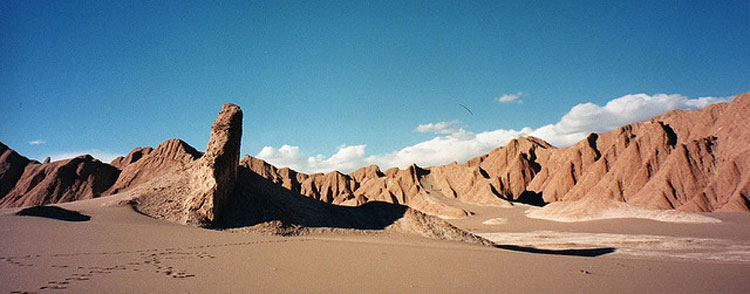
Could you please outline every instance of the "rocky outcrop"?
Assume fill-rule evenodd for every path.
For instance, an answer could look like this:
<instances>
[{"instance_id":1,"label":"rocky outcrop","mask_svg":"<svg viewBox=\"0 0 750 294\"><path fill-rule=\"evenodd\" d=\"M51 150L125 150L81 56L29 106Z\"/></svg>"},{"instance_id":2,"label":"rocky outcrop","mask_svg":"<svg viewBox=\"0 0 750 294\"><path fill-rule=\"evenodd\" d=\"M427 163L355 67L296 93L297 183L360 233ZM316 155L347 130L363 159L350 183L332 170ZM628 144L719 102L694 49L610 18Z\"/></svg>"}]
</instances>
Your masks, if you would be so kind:
<instances>
[{"instance_id":1,"label":"rocky outcrop","mask_svg":"<svg viewBox=\"0 0 750 294\"><path fill-rule=\"evenodd\" d=\"M31 161L17 153L4 144L0 142L0 201L12 190L23 174L25 168Z\"/></svg>"},{"instance_id":2,"label":"rocky outcrop","mask_svg":"<svg viewBox=\"0 0 750 294\"><path fill-rule=\"evenodd\" d=\"M405 170L394 170L383 174L375 167L365 168L354 178L337 172L310 176L287 169L277 169L260 160L247 156L240 163L239 158L242 129L242 112L237 105L225 104L214 123L206 152L196 160L200 153L180 140L168 140L156 148L135 148L128 156L116 158L111 165L102 163L88 155L68 160L42 164L22 158L3 145L0 178L13 183L11 192L3 199L18 205L34 205L82 199L99 196L105 191L124 193L116 202L122 204L127 203L142 213L156 218L184 224L226 228L242 227L254 231L270 231L276 234L295 234L316 229L331 230L385 230L420 235L428 238L460 241L491 246L491 242L455 227L442 220L420 212L441 209L441 204L428 201L429 193L413 199L407 197L413 193L425 193L420 180L428 172L414 165ZM359 185L355 178L362 178L364 184L384 187L380 194L370 196L355 193ZM414 209L398 204L407 202L421 210ZM299 192L317 195L316 199L299 194ZM396 203L388 203L374 200L386 198ZM45 193L44 189L54 189L54 193ZM22 176L13 175L22 169ZM454 209L446 206L443 210Z\"/></svg>"},{"instance_id":3,"label":"rocky outcrop","mask_svg":"<svg viewBox=\"0 0 750 294\"><path fill-rule=\"evenodd\" d=\"M212 126L212 133L205 153L195 164L192 171L192 185L193 191L188 200L189 211L191 220L206 220L213 223L220 222L225 205L233 191L235 183L237 179L242 131L242 112L238 106L233 104L225 104L216 120Z\"/></svg>"},{"instance_id":4,"label":"rocky outcrop","mask_svg":"<svg viewBox=\"0 0 750 294\"><path fill-rule=\"evenodd\" d=\"M241 227L248 230L278 234L297 234L317 228L355 230L387 230L420 235L429 238L454 240L492 246L491 242L459 229L439 219L402 205L373 201L352 207L329 204L335 199L353 199L357 184L350 176L335 172L309 176L286 169L277 169L260 160L247 156L239 161L240 144L242 131L242 111L235 105L226 103L213 126L211 137L205 154L196 161L139 186L130 191L129 203L143 213L153 217L180 223L225 228ZM404 182L417 183L422 170L414 166L407 171L399 173ZM299 192L317 195L318 199L302 196ZM376 170L365 174L380 174Z\"/></svg>"},{"instance_id":5,"label":"rocky outcrop","mask_svg":"<svg viewBox=\"0 0 750 294\"><path fill-rule=\"evenodd\" d=\"M3 173L3 180L10 180L15 177L23 162L28 162L23 167L23 172L13 184L12 188L0 201L0 207L19 207L63 202L100 197L114 183L118 176L119 170L107 164L101 162L88 155L83 155L75 158L48 163L41 163L32 161L9 154L4 160L4 165L10 168Z\"/></svg>"},{"instance_id":6,"label":"rocky outcrop","mask_svg":"<svg viewBox=\"0 0 750 294\"><path fill-rule=\"evenodd\" d=\"M242 131L242 112L239 107L233 104L225 104L212 127L212 133L205 153L198 159L180 168L167 173L145 184L138 186L130 192L133 196L131 201L138 210L153 217L185 224L217 226L226 221L225 216L226 204L233 193L238 173L240 147Z\"/></svg>"},{"instance_id":7,"label":"rocky outcrop","mask_svg":"<svg viewBox=\"0 0 750 294\"><path fill-rule=\"evenodd\" d=\"M156 148L136 148L125 157L118 157L109 164L103 163L90 156L85 156L52 162L48 156L43 163L27 159L0 142L0 207L14 207L39 205L89 199L124 192L173 170L187 166L202 154L181 140L172 139L164 142Z\"/></svg>"},{"instance_id":8,"label":"rocky outcrop","mask_svg":"<svg viewBox=\"0 0 750 294\"><path fill-rule=\"evenodd\" d=\"M238 181L234 196L230 200L226 213L230 216L224 226L230 228L240 228L254 232L287 235L297 235L316 230L331 231L342 230L391 231L410 234L414 234L433 239L450 240L492 246L492 242L457 228L441 219L426 214L418 210L402 205L378 201L372 201L353 207L330 204L298 193L282 185L283 181L273 181L280 179L279 174L285 174L262 161L246 155L241 161ZM333 173L328 176L320 175L313 177L333 179L343 176Z\"/></svg>"},{"instance_id":9,"label":"rocky outcrop","mask_svg":"<svg viewBox=\"0 0 750 294\"><path fill-rule=\"evenodd\" d=\"M470 215L470 211L449 203L456 200L468 204L486 206L508 207L512 205L511 201L525 202L531 193L525 189L527 185L541 169L538 160L538 154L547 155L546 150L555 148L540 139L529 137L511 141L507 146L498 148L489 154L475 158L464 164L454 163L437 167L423 168L414 164L403 170L393 168L383 172L375 165L361 168L347 175L336 172L308 175L287 170L283 172L259 159L247 156L242 160L248 168L262 176L290 190L327 203L349 206L357 206L374 201L405 205L428 214L445 218L460 218Z\"/></svg>"},{"instance_id":10,"label":"rocky outcrop","mask_svg":"<svg viewBox=\"0 0 750 294\"><path fill-rule=\"evenodd\" d=\"M384 173L376 166L370 166L359 169L348 175L337 172L309 175L293 171L286 168L278 169L262 160L247 155L242 159L241 164L261 176L293 192L301 194L323 202L345 206L358 206L371 202L383 202L409 206L430 215L446 218L459 218L468 216L471 212L444 203L446 199L440 186L436 184L435 179L442 180L447 183L446 178L455 179L453 174L439 173L433 177L431 170L412 165L403 170L395 169L390 169ZM509 205L507 201L500 199L495 194L479 195L470 193L481 189L478 185L460 183L461 194L451 193L451 199L459 195L464 198L470 203L484 205ZM489 180L486 187L489 192ZM455 177L460 177L466 174L460 174Z\"/></svg>"},{"instance_id":11,"label":"rocky outcrop","mask_svg":"<svg viewBox=\"0 0 750 294\"><path fill-rule=\"evenodd\" d=\"M184 141L177 139L172 139L165 141L154 149L150 147L133 149L127 156L115 158L110 164L122 171L114 185L108 189L107 194L114 194L126 191L131 188L151 180L172 170L184 167L202 156L202 154Z\"/></svg>"}]
</instances>

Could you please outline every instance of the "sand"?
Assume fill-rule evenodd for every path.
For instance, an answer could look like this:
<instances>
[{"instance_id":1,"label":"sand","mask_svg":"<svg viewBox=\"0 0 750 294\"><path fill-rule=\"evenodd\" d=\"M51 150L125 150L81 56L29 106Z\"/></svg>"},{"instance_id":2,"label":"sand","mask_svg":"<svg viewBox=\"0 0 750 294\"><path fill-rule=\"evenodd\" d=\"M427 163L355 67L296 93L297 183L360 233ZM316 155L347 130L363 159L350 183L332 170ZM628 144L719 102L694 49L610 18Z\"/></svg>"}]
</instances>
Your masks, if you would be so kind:
<instances>
[{"instance_id":1,"label":"sand","mask_svg":"<svg viewBox=\"0 0 750 294\"><path fill-rule=\"evenodd\" d=\"M618 201L611 200L603 197L598 198L594 197L591 197L580 200L574 201L564 201L551 203L541 208L534 208L527 210L526 217L563 222L575 222L606 219L613 219L634 218L655 220L663 222L684 223L717 223L722 222L718 219L696 213L685 212L676 210L659 210L642 208Z\"/></svg>"},{"instance_id":2,"label":"sand","mask_svg":"<svg viewBox=\"0 0 750 294\"><path fill-rule=\"evenodd\" d=\"M552 292L556 293L607 292L621 293L648 292L694 293L717 292L749 293L750 285L745 279L750 273L748 254L750 216L743 214L711 214L722 223L698 224L668 223L639 219L614 219L567 223L526 218L527 205L508 208L464 206L476 215L451 221L454 225L484 234L500 243L497 248L446 241L436 241L413 236L380 232L322 231L295 237L282 237L240 232L217 231L168 223L143 216L127 206L102 206L118 199L106 197L58 205L91 218L73 221L42 217L12 215L19 209L3 210L0 215L0 292L74 293L91 292L123 293L142 292L186 293L231 292L288 292L445 293ZM482 224L489 219L504 220L491 224ZM733 250L739 258L730 258Z\"/></svg>"}]
</instances>

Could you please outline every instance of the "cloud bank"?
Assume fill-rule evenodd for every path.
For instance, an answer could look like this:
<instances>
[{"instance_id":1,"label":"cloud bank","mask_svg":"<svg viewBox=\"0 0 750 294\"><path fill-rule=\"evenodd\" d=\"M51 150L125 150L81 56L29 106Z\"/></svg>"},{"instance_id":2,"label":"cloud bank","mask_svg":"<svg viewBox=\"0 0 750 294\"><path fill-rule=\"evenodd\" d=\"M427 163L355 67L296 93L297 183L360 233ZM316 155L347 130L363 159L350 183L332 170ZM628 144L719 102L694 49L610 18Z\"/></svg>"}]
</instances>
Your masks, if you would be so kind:
<instances>
[{"instance_id":1,"label":"cloud bank","mask_svg":"<svg viewBox=\"0 0 750 294\"><path fill-rule=\"evenodd\" d=\"M680 109L692 110L702 108L711 104L731 101L734 97L704 97L692 99L678 94L634 94L612 99L603 106L591 103L584 103L574 106L556 123L537 128L525 127L519 130L503 129L474 133L460 128L458 120L431 123L419 125L415 128L416 132L437 134L434 138L386 154L368 155L366 151L366 145L340 145L332 156L314 155L307 154L297 146L284 145L277 149L267 145L255 156L279 167L287 167L307 173L333 171L351 172L357 168L377 163L382 169L393 167L403 168L413 163L422 166L431 166L445 164L455 161L463 162L504 145L512 139L521 136L533 136L541 138L558 147L567 147L583 139L591 132L605 132L627 124L648 119L671 110ZM519 92L516 98L505 98L510 102L515 101L523 94Z\"/></svg>"},{"instance_id":2,"label":"cloud bank","mask_svg":"<svg viewBox=\"0 0 750 294\"><path fill-rule=\"evenodd\" d=\"M38 140L29 141L28 144L31 145L41 145L46 143L45 141L37 139Z\"/></svg>"}]
</instances>

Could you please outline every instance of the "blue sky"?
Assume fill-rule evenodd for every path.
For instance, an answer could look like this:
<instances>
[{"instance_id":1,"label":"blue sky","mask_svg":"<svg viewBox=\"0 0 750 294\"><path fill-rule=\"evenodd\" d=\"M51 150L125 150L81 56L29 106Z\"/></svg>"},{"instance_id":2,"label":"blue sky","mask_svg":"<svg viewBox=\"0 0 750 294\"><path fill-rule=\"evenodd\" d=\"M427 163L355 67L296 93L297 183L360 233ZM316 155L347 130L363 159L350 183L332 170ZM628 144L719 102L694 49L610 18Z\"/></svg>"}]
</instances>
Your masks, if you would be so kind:
<instances>
[{"instance_id":1,"label":"blue sky","mask_svg":"<svg viewBox=\"0 0 750 294\"><path fill-rule=\"evenodd\" d=\"M732 96L750 90L750 1L622 1L618 3L555 1L447 1L348 1L317 3L313 1L205 1L122 3L118 1L1 1L0 10L0 140L23 155L40 160L47 156L59 158L87 151L105 158L142 146L155 146L168 138L181 138L200 150L206 148L211 124L224 102L237 103L245 112L242 154L264 155L269 161L307 171L346 170L367 163L403 166L409 159L425 165L470 158L517 135L537 135L561 145L586 132L607 130L603 126L648 118L656 110L702 107L706 104L731 100ZM588 129L566 129L565 118L587 122ZM601 123L609 117L601 113L623 114L622 118ZM470 107L472 115L458 105Z\"/></svg>"}]
</instances>

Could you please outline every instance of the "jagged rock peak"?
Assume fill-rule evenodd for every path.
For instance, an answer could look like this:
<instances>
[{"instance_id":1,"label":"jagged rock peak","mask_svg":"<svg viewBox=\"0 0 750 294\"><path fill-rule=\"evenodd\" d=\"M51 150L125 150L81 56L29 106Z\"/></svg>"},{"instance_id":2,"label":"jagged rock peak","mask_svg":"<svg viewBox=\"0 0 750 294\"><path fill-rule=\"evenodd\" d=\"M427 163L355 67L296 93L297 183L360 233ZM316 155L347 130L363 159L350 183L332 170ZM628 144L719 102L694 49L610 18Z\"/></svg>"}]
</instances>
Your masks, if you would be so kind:
<instances>
[{"instance_id":1,"label":"jagged rock peak","mask_svg":"<svg viewBox=\"0 0 750 294\"><path fill-rule=\"evenodd\" d=\"M360 168L350 174L350 177L354 179L357 182L361 182L367 179L379 178L384 176L380 169L377 165L372 165Z\"/></svg>"},{"instance_id":2,"label":"jagged rock peak","mask_svg":"<svg viewBox=\"0 0 750 294\"><path fill-rule=\"evenodd\" d=\"M147 147L133 149L127 156L114 159L110 164L121 171L116 183L109 189L108 193L113 194L123 192L131 189L138 185L147 182L168 172L175 169L184 167L193 163L196 159L200 158L202 154L184 141L177 139L170 139L165 141L155 148Z\"/></svg>"},{"instance_id":3,"label":"jagged rock peak","mask_svg":"<svg viewBox=\"0 0 750 294\"><path fill-rule=\"evenodd\" d=\"M153 153L169 158L174 159L181 159L187 155L188 156L192 157L192 159L196 159L202 156L202 153L198 151L187 143L179 139L170 139L165 141L158 146L153 151Z\"/></svg>"},{"instance_id":4,"label":"jagged rock peak","mask_svg":"<svg viewBox=\"0 0 750 294\"><path fill-rule=\"evenodd\" d=\"M135 147L128 155L115 158L110 164L121 170L131 164L135 163L148 156L184 162L191 161L201 157L203 154L187 143L179 139L170 139L163 142L155 148L149 147Z\"/></svg>"},{"instance_id":5,"label":"jagged rock peak","mask_svg":"<svg viewBox=\"0 0 750 294\"><path fill-rule=\"evenodd\" d=\"M529 144L537 146L544 148L549 148L553 146L544 140L533 136L527 136L523 137L520 137L516 139L513 140L521 145Z\"/></svg>"},{"instance_id":6,"label":"jagged rock peak","mask_svg":"<svg viewBox=\"0 0 750 294\"><path fill-rule=\"evenodd\" d=\"M746 92L740 94L735 97L731 104L733 104L733 106L741 105L750 106L750 92Z\"/></svg>"},{"instance_id":7,"label":"jagged rock peak","mask_svg":"<svg viewBox=\"0 0 750 294\"><path fill-rule=\"evenodd\" d=\"M140 147L135 147L130 153L125 156L121 156L117 157L110 162L110 166L111 165L121 170L127 166L136 162L153 151L153 148L149 147L142 148Z\"/></svg>"}]
</instances>

